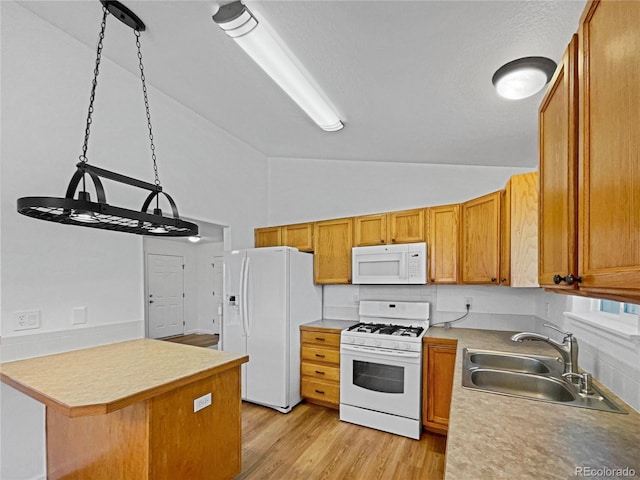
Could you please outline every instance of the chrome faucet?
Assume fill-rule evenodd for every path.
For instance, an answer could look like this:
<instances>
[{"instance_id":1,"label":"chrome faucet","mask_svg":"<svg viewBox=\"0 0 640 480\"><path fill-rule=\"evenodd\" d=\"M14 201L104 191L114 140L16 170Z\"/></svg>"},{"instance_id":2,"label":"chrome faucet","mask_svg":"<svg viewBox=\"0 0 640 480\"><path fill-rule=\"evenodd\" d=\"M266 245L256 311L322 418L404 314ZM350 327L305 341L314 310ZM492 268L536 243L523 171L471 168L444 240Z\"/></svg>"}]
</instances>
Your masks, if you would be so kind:
<instances>
[{"instance_id":1,"label":"chrome faucet","mask_svg":"<svg viewBox=\"0 0 640 480\"><path fill-rule=\"evenodd\" d=\"M578 365L578 344L572 333L564 331L550 324L543 325L556 330L564 335L562 343L556 341L549 337L540 334L528 332L523 332L516 334L511 337L511 341L522 342L526 340L532 341L536 340L546 342L557 350L560 354L564 363L564 378L576 378L580 375ZM575 381L571 380L573 384Z\"/></svg>"}]
</instances>

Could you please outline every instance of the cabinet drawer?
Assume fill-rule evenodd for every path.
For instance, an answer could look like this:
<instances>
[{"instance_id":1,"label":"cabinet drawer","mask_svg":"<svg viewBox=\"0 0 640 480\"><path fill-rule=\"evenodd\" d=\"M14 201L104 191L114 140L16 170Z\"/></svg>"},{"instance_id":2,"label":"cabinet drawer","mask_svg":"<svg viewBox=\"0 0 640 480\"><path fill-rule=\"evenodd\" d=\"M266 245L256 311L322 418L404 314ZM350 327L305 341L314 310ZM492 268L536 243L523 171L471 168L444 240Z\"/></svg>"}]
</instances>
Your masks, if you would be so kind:
<instances>
[{"instance_id":1,"label":"cabinet drawer","mask_svg":"<svg viewBox=\"0 0 640 480\"><path fill-rule=\"evenodd\" d=\"M301 339L302 343L321 345L332 347L339 348L340 342L340 333L323 332L311 331L307 331L301 330Z\"/></svg>"},{"instance_id":2,"label":"cabinet drawer","mask_svg":"<svg viewBox=\"0 0 640 480\"><path fill-rule=\"evenodd\" d=\"M315 379L319 379L329 381L334 381L339 382L340 376L340 368L331 366L321 365L316 363L312 363L302 362L301 367L301 372L302 376L314 377Z\"/></svg>"},{"instance_id":3,"label":"cabinet drawer","mask_svg":"<svg viewBox=\"0 0 640 480\"><path fill-rule=\"evenodd\" d=\"M304 345L302 348L302 360L305 360L315 362L329 363L330 364L339 365L340 355L339 350L327 349L316 347L308 346Z\"/></svg>"},{"instance_id":4,"label":"cabinet drawer","mask_svg":"<svg viewBox=\"0 0 640 480\"><path fill-rule=\"evenodd\" d=\"M310 399L314 399L333 404L339 404L339 399L340 395L339 390L339 385L321 381L319 380L311 380L303 378L301 382L301 396Z\"/></svg>"}]
</instances>

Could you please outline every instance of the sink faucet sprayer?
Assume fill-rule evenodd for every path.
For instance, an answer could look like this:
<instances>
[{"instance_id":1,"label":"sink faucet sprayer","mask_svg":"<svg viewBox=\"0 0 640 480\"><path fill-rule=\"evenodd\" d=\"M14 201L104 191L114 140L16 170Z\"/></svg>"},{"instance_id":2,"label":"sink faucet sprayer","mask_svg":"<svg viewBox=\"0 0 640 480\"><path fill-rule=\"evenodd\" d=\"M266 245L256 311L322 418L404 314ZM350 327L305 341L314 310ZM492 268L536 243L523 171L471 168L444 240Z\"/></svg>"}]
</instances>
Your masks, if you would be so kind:
<instances>
[{"instance_id":1,"label":"sink faucet sprayer","mask_svg":"<svg viewBox=\"0 0 640 480\"><path fill-rule=\"evenodd\" d=\"M558 342L547 336L535 333L527 332L523 332L516 334L511 337L511 341L522 342L526 340L533 341L544 341L556 349L560 354L564 362L564 372L563 377L568 378L573 384L575 379L582 380L584 390L591 390L590 382L579 373L578 362L578 344L572 333L564 331L550 324L544 324L544 326L551 328L563 334L564 336L562 343Z\"/></svg>"}]
</instances>

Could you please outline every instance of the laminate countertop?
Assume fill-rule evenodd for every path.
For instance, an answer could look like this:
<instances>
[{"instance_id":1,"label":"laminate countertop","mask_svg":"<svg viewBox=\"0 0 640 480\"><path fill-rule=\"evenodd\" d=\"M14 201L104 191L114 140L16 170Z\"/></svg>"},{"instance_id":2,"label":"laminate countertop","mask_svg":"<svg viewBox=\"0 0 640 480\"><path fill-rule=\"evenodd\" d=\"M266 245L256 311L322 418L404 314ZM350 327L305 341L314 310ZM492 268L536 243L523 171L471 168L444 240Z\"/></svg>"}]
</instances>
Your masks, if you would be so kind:
<instances>
[{"instance_id":1,"label":"laminate countertop","mask_svg":"<svg viewBox=\"0 0 640 480\"><path fill-rule=\"evenodd\" d=\"M325 329L330 330L336 333L358 323L358 321L340 320L330 319L323 319L301 325L300 329Z\"/></svg>"},{"instance_id":2,"label":"laminate countertop","mask_svg":"<svg viewBox=\"0 0 640 480\"><path fill-rule=\"evenodd\" d=\"M248 361L248 356L151 339L138 339L118 343L0 364L0 380L46 405L59 411L70 417L105 414L170 391L174 389L230 369Z\"/></svg>"},{"instance_id":3,"label":"laminate countertop","mask_svg":"<svg viewBox=\"0 0 640 480\"><path fill-rule=\"evenodd\" d=\"M426 337L458 339L446 452L445 480L524 479L613 478L640 478L640 415L595 380L596 385L609 394L629 414L620 414L517 398L462 388L462 349L466 347L502 351L540 354L557 356L557 351L543 342L515 343L509 339L514 332L453 328L431 327ZM619 473L613 469L626 469Z\"/></svg>"}]
</instances>

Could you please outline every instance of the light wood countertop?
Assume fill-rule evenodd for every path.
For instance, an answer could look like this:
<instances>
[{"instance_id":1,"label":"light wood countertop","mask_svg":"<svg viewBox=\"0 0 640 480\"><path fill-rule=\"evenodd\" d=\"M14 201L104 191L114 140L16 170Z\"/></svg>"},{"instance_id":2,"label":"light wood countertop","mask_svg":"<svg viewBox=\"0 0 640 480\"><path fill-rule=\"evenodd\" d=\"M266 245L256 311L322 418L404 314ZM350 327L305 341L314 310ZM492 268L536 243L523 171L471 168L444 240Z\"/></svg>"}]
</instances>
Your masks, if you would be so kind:
<instances>
[{"instance_id":1,"label":"light wood countertop","mask_svg":"<svg viewBox=\"0 0 640 480\"><path fill-rule=\"evenodd\" d=\"M332 331L334 333L338 333L345 329L350 327L358 323L358 321L341 320L329 319L323 319L301 325L300 328L303 330L313 330L324 329Z\"/></svg>"},{"instance_id":2,"label":"light wood countertop","mask_svg":"<svg viewBox=\"0 0 640 480\"><path fill-rule=\"evenodd\" d=\"M640 415L599 383L594 382L613 398L629 414L619 414L512 397L462 388L462 349L466 347L512 352L533 353L557 356L557 351L542 342L515 343L509 340L514 332L453 328L431 327L426 337L457 339L458 343L446 453L445 480L544 479L564 479L591 476L577 473L577 468L606 469L626 468L636 472L630 478L640 478ZM613 478L607 474L593 478Z\"/></svg>"},{"instance_id":3,"label":"light wood countertop","mask_svg":"<svg viewBox=\"0 0 640 480\"><path fill-rule=\"evenodd\" d=\"M139 339L107 345L0 364L0 380L46 405L59 411L70 417L105 414L153 397L240 365L248 361L248 356L151 339Z\"/></svg>"}]
</instances>

